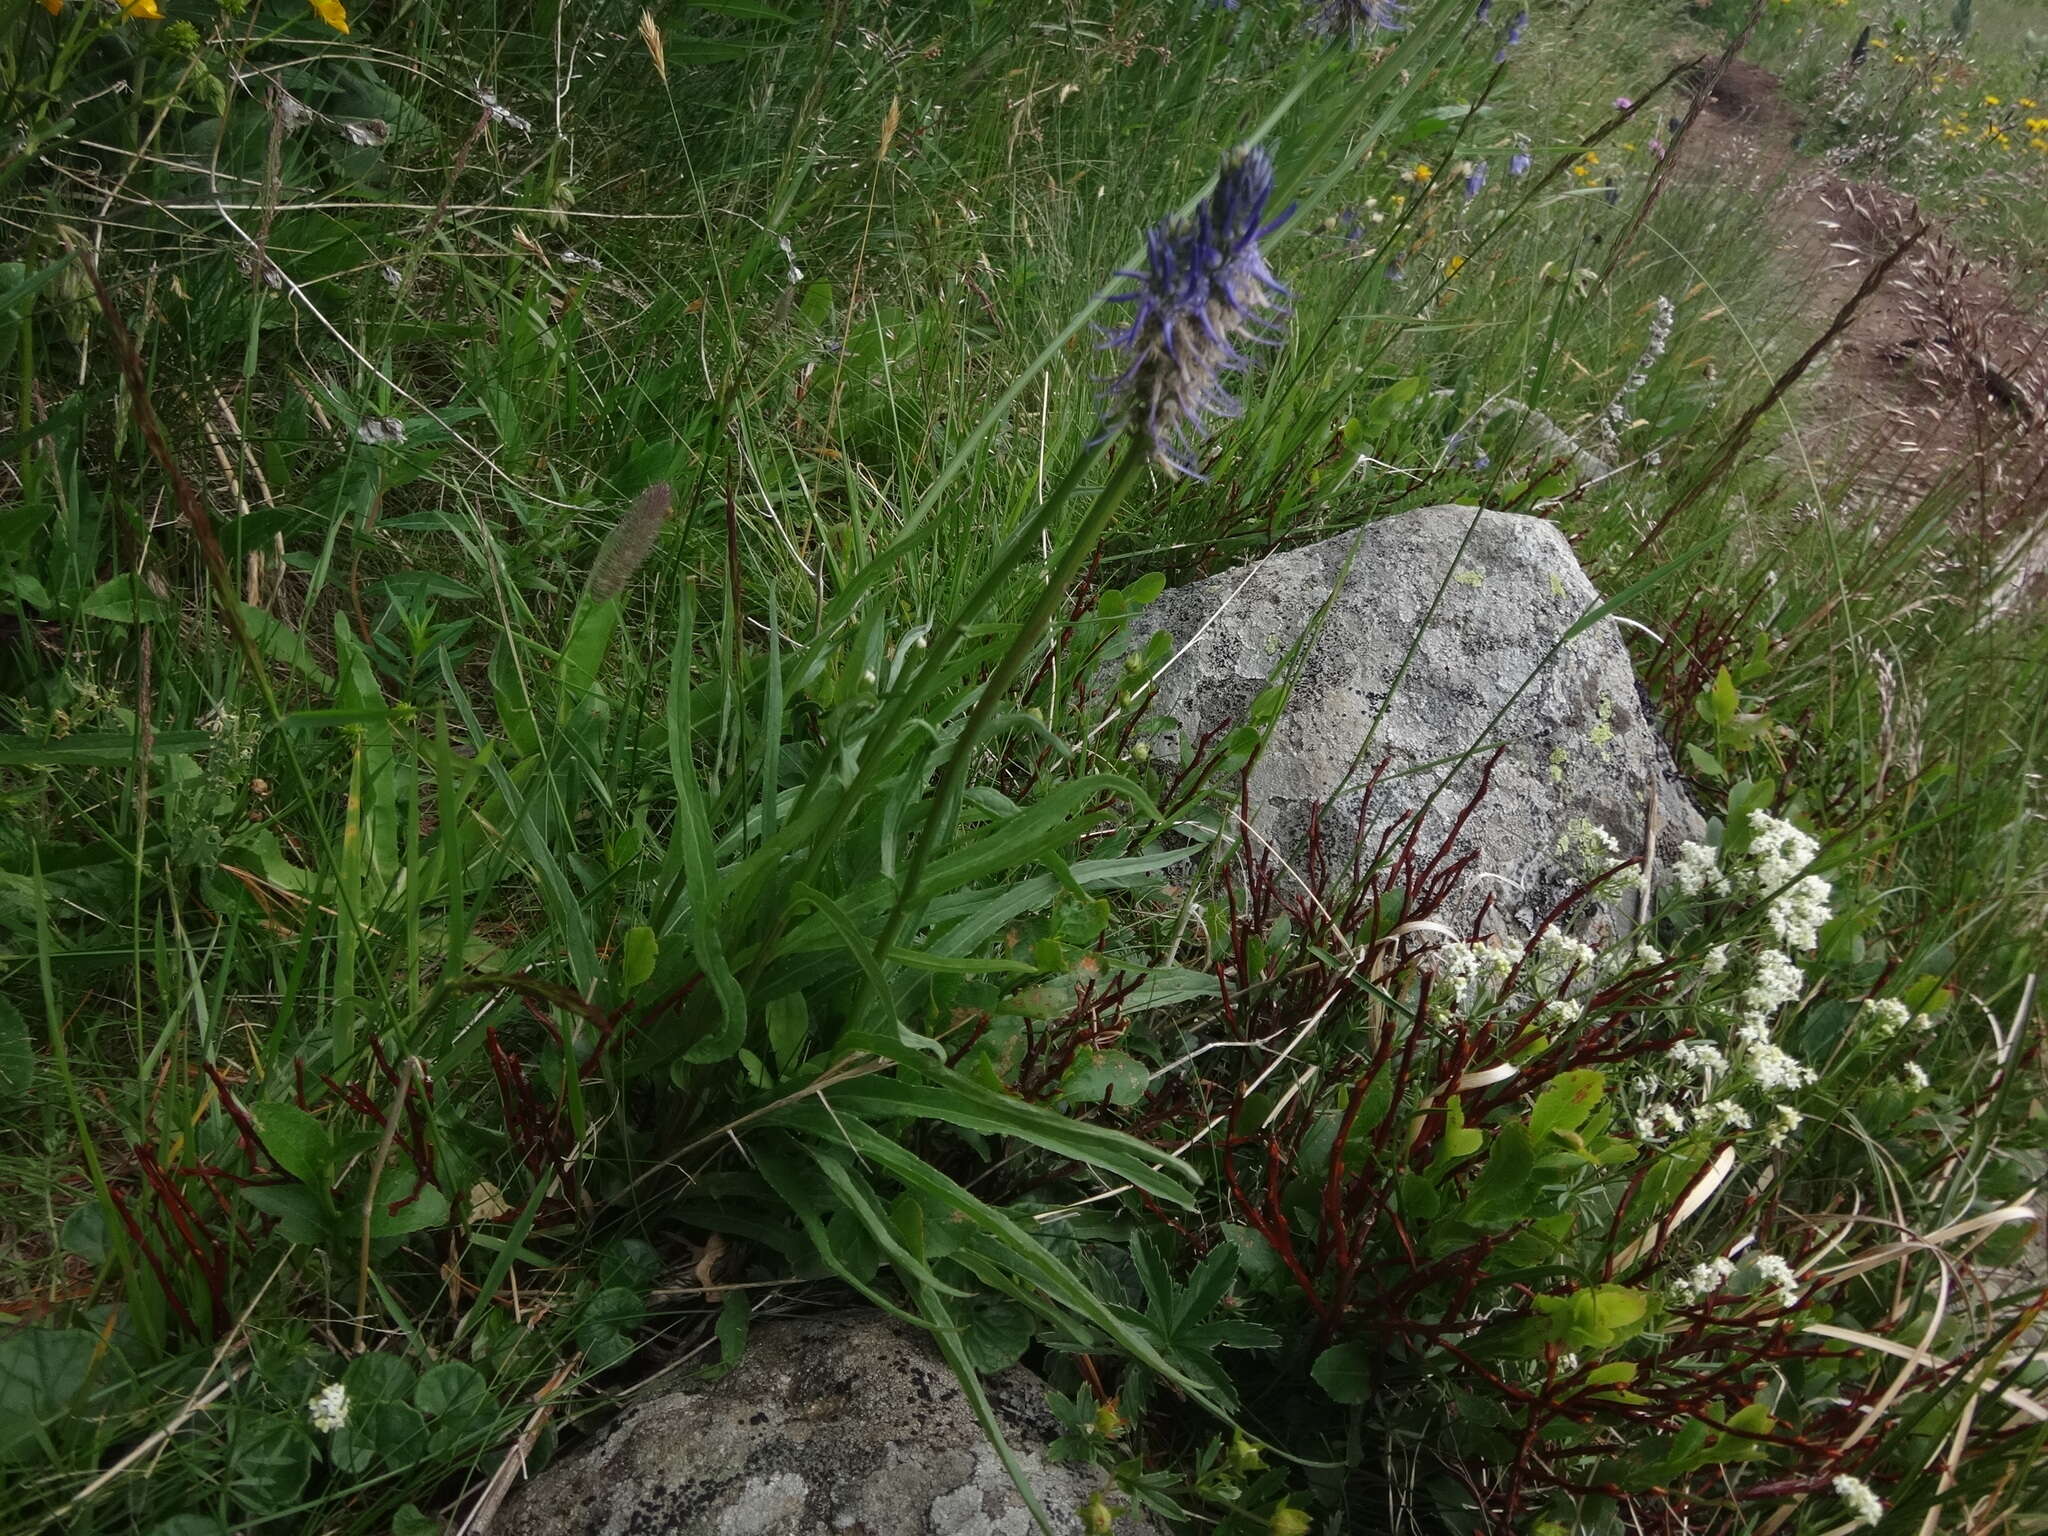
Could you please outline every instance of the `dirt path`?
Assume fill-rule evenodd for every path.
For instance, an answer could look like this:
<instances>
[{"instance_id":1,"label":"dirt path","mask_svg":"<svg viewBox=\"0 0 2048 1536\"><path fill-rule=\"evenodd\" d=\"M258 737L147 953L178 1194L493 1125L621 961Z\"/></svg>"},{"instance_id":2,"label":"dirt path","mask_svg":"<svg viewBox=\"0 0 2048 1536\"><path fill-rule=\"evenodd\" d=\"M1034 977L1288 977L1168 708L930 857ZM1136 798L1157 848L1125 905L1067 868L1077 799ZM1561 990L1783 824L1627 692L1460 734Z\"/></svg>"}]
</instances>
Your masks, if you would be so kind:
<instances>
[{"instance_id":1,"label":"dirt path","mask_svg":"<svg viewBox=\"0 0 2048 1536\"><path fill-rule=\"evenodd\" d=\"M1974 267L1937 226L1857 312L1807 399L1802 437L1819 462L1850 473L1853 488L1903 507L1935 494L1953 497L1958 524L1984 534L2017 535L2048 522L2048 331L2039 315L2024 312L1996 273ZM1794 149L1802 119L1771 72L1737 59L1715 84L1684 151L1697 173L1749 186L1767 198L1774 243L1790 277L1808 297L1804 322L1817 335L1855 293L1869 269L1921 222L1915 203L1887 187L1847 181ZM2030 588L2046 589L2042 539L2028 568Z\"/></svg>"}]
</instances>

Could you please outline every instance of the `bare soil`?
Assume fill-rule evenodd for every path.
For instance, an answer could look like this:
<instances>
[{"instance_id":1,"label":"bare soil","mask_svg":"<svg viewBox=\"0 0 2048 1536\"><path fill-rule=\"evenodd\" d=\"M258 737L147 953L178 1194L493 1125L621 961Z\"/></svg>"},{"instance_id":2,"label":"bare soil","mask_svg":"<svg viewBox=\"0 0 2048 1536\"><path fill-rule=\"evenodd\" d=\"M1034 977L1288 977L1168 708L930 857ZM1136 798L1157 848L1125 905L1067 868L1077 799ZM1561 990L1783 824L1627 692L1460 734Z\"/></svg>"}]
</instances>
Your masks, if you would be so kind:
<instances>
[{"instance_id":1,"label":"bare soil","mask_svg":"<svg viewBox=\"0 0 2048 1536\"><path fill-rule=\"evenodd\" d=\"M1859 308L1806 397L1800 436L1810 455L1861 489L1906 506L1934 493L1953 497L1953 518L1980 533L2011 536L2048 522L2048 329L1994 269L1973 264L1936 224ZM1715 81L1682 151L1694 174L1749 186L1765 198L1774 246L1789 276L1806 298L1802 322L1818 335L1853 297L1871 268L1923 222L1914 201L1885 186L1847 180L1795 149L1802 119L1773 73L1738 58Z\"/></svg>"}]
</instances>

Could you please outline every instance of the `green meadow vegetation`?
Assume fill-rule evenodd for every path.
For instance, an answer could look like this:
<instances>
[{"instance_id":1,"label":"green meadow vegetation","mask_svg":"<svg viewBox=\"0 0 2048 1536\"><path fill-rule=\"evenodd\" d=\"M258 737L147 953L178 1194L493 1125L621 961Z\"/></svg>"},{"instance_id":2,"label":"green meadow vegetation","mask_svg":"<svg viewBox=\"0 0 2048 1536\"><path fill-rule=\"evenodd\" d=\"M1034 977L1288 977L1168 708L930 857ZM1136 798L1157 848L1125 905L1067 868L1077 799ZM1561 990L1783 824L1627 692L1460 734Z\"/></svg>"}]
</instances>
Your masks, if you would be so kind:
<instances>
[{"instance_id":1,"label":"green meadow vegetation","mask_svg":"<svg viewBox=\"0 0 2048 1536\"><path fill-rule=\"evenodd\" d=\"M731 1365L763 1316L871 1304L919 1320L967 1386L1022 1358L1048 1379L1069 1455L1113 1472L1082 1526L1226 1532L2040 1532L2048 1505L2040 971L2048 889L2048 625L2040 608L2039 491L1986 488L2033 449L2039 415L1987 421L1971 452L1910 481L1815 427L1828 321L1774 256L1764 195L1698 157L1683 66L1741 34L1808 111L1807 153L1869 142L1848 173L1893 182L2021 284L2048 206L2048 50L2010 6L1608 0L1298 4L1290 0L590 0L0 0L0 1479L10 1531L405 1535L482 1529L516 1473L572 1448L627 1396ZM1588 945L1569 912L1526 948L1445 935L1401 860L1293 887L1235 833L1240 784L1285 683L1231 732L1168 753L1143 706L1165 642L1113 663L1124 620L1167 583L1446 501L1555 520L1615 611L1709 826L1635 934ZM1218 344L1156 330L1176 295L1146 253L1209 254L1227 228L1231 305L1200 311L1249 357L1214 411ZM1640 877L1622 849L1588 888ZM1884 45L1842 72L1865 25Z\"/></svg>"}]
</instances>

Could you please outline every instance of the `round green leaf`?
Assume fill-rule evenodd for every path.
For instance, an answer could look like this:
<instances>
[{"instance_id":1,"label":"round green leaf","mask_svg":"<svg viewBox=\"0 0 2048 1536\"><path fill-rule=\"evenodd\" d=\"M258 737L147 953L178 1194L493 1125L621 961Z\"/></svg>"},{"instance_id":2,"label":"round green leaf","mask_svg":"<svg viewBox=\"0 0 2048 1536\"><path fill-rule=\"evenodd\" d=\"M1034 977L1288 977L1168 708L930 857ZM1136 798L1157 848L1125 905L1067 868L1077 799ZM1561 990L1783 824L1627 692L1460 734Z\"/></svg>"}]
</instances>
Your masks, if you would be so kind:
<instances>
[{"instance_id":1,"label":"round green leaf","mask_svg":"<svg viewBox=\"0 0 2048 1536\"><path fill-rule=\"evenodd\" d=\"M1311 1376L1335 1402L1358 1405L1368 1400L1371 1387L1370 1350L1362 1343L1352 1342L1337 1345L1325 1350L1312 1365Z\"/></svg>"},{"instance_id":2,"label":"round green leaf","mask_svg":"<svg viewBox=\"0 0 2048 1536\"><path fill-rule=\"evenodd\" d=\"M412 1399L421 1412L431 1417L449 1416L459 1418L477 1417L490 1409L490 1396L483 1376L475 1367L461 1362L447 1362L430 1369L422 1375Z\"/></svg>"}]
</instances>

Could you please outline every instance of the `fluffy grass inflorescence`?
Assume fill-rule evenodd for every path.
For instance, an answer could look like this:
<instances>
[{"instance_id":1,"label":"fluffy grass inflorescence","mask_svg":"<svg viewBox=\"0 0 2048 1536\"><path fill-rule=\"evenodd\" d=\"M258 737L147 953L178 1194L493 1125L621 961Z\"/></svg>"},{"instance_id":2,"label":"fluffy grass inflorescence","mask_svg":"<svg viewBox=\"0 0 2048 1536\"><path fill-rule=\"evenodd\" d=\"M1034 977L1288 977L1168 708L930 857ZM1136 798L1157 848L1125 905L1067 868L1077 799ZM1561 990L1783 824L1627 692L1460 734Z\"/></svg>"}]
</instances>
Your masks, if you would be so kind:
<instances>
[{"instance_id":1,"label":"fluffy grass inflorescence","mask_svg":"<svg viewBox=\"0 0 2048 1536\"><path fill-rule=\"evenodd\" d=\"M1916 377L1967 399L1972 449L1897 485L1821 434L1866 348L1800 361L1846 297L1782 261L1783 206L1732 173L1671 59L1718 56L1742 4L1120 4L1090 18L1007 5L699 6L542 23L468 0L385 7L47 4L2 35L0 590L0 1454L11 1531L483 1531L519 1477L588 1442L625 1398L743 1358L754 1319L875 1302L925 1320L964 1387L1021 1360L1048 1378L1062 1457L1098 1462L1113 1485L1072 1517L1226 1536L1360 1529L1818 1536L1854 1521L1998 1531L2042 1508L2035 1201L2044 1173L2037 987L2048 864L2034 376L2005 366L1970 238L2048 226L2022 12L1978 0L1974 41L1817 1L1770 7L1756 35L1813 112L1806 142L1957 212L1953 252L1919 249L1874 304L1932 330ZM1147 707L1186 634L1120 653L1129 616L1174 582L1445 501L1550 519L1612 603L1706 834L1645 872L1631 836L1673 802L1557 816L1531 847L1579 883L1528 933L1449 919L1503 877L1368 798L1343 836L1326 808L1287 867L1258 842L1249 786L1282 705L1288 648L1244 656L1242 719L1185 742ZM1606 714L1590 740L1545 747L1558 786L1613 744ZM1182 220L1157 205L1240 144ZM1857 250L1901 235L1871 202Z\"/></svg>"}]
</instances>

